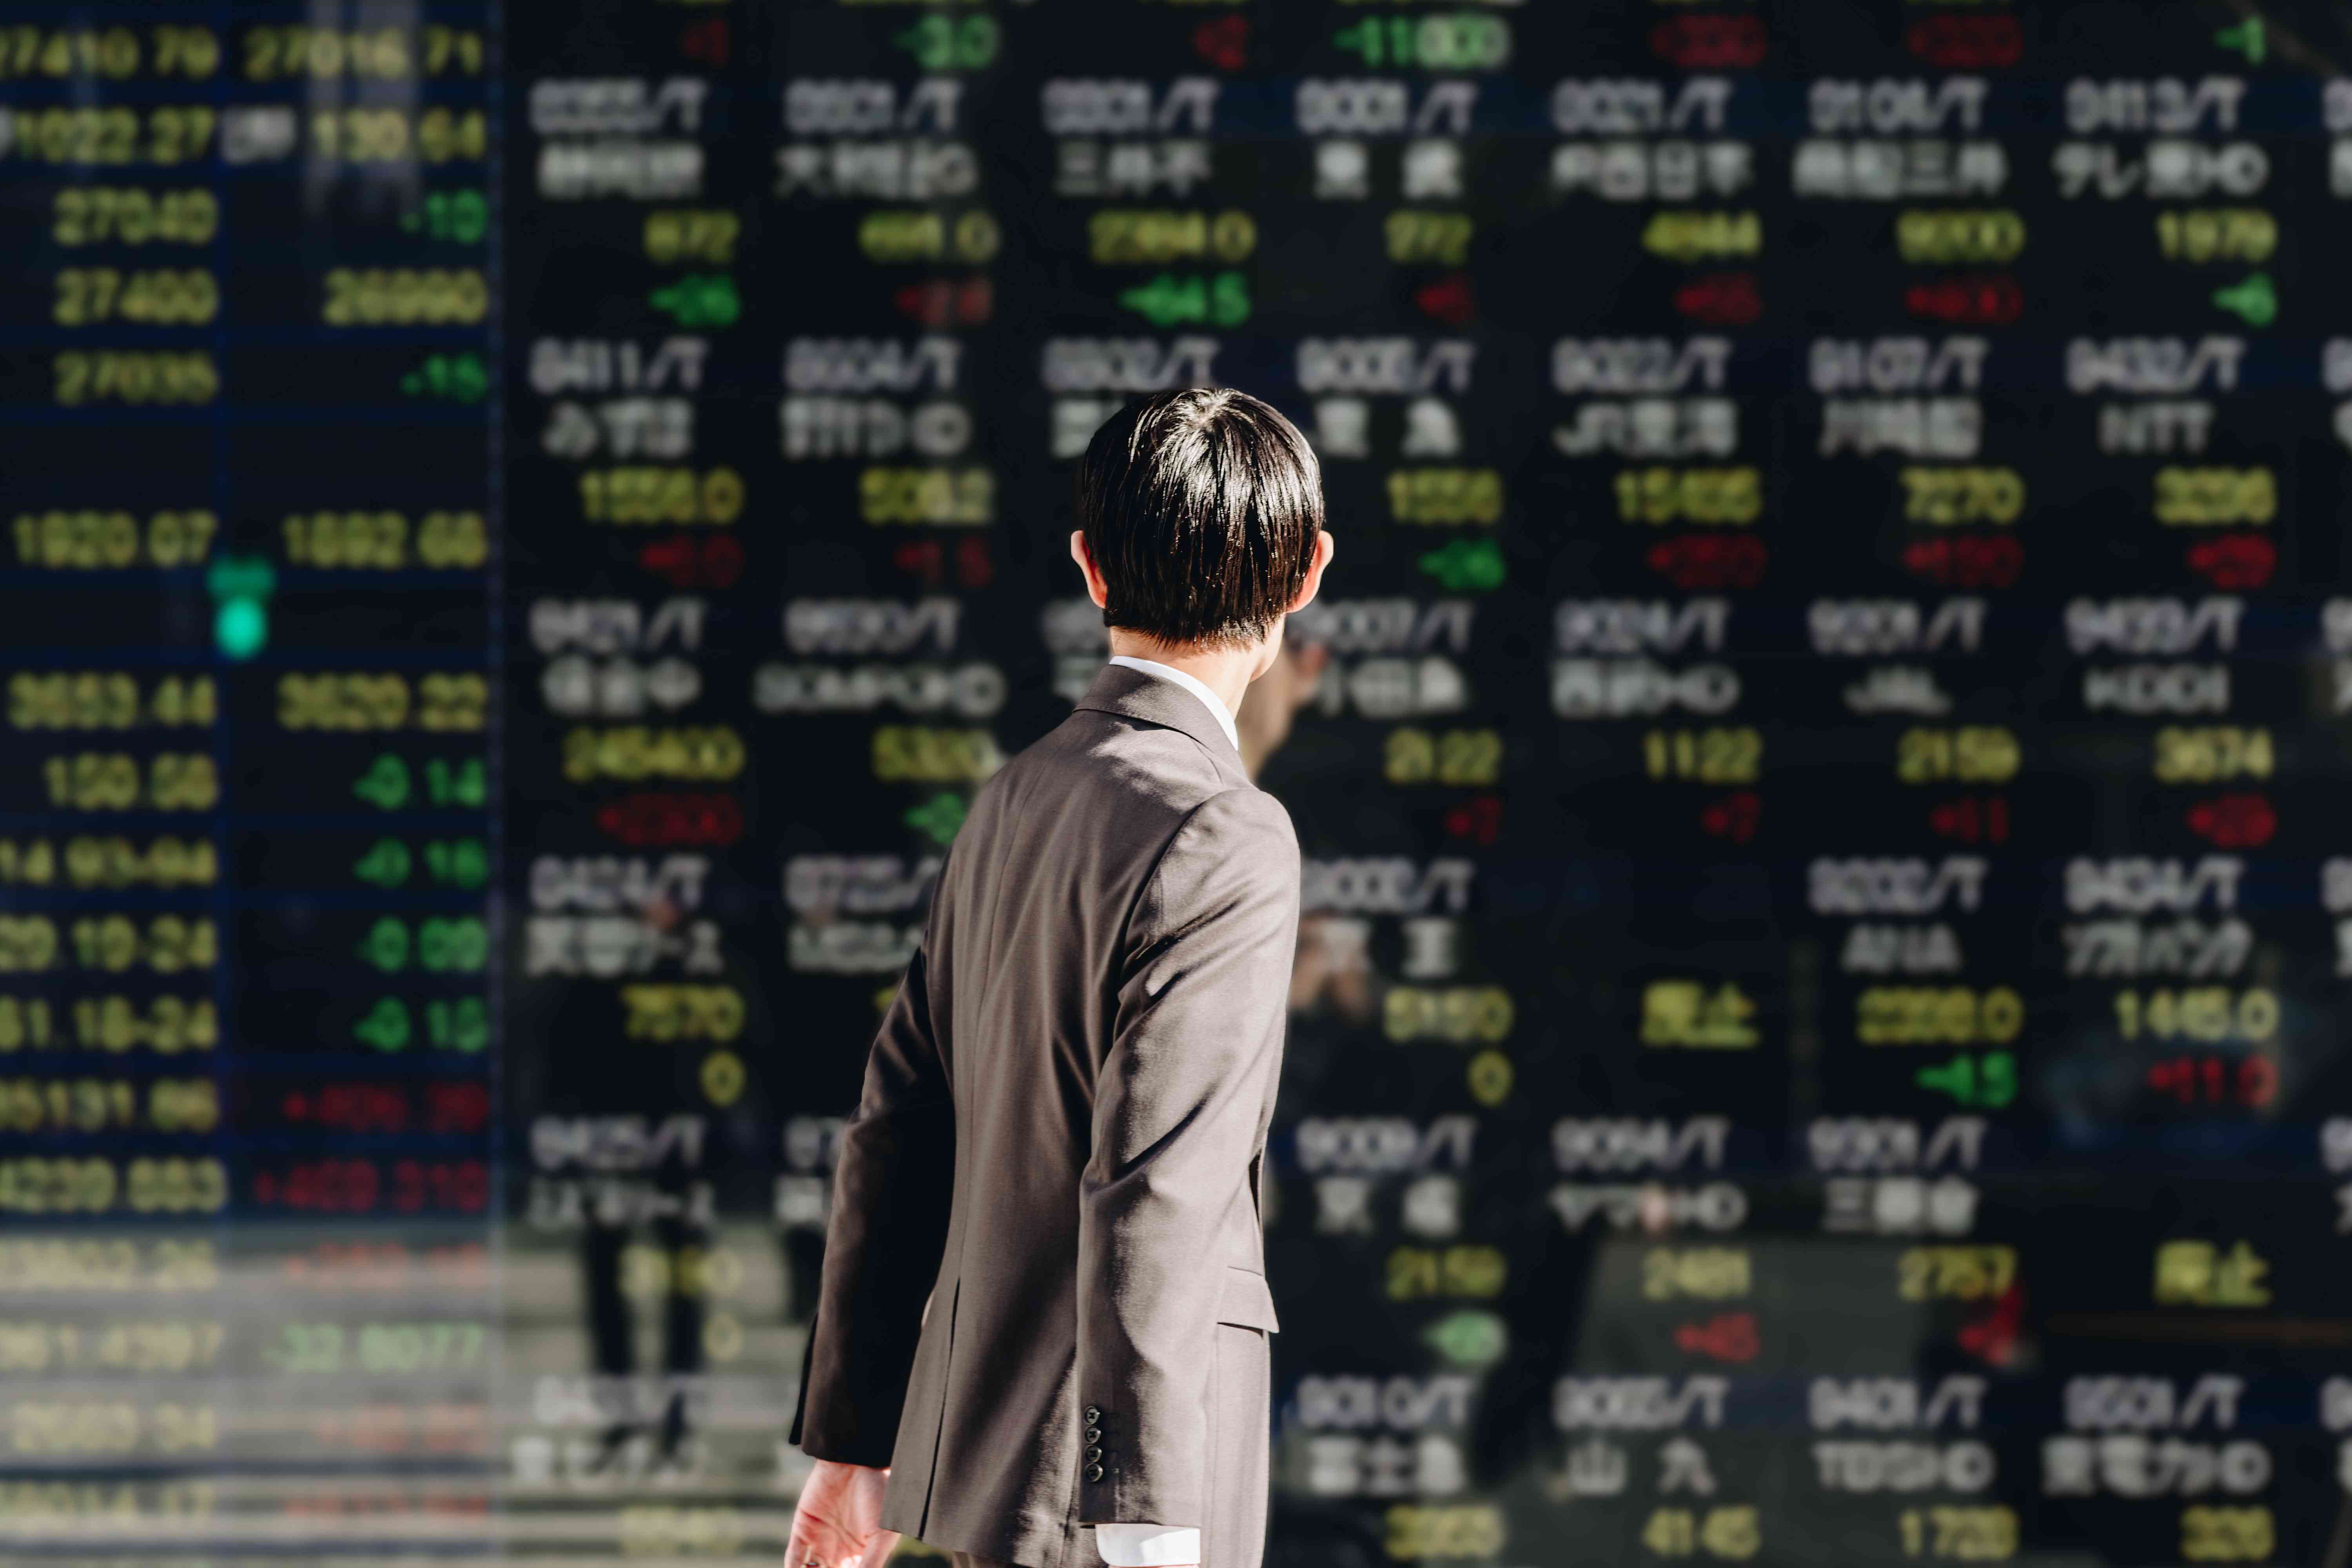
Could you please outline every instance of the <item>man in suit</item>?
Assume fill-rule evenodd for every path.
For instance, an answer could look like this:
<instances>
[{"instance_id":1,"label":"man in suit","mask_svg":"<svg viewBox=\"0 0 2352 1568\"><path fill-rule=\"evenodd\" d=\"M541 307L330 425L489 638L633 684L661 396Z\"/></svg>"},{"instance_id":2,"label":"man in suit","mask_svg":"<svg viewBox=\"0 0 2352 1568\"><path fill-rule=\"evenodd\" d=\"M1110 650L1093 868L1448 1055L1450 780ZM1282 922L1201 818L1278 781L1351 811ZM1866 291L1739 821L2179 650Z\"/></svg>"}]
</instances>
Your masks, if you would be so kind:
<instances>
[{"instance_id":1,"label":"man in suit","mask_svg":"<svg viewBox=\"0 0 2352 1568\"><path fill-rule=\"evenodd\" d=\"M1073 554L1108 629L1113 658L1067 719L980 790L939 877L921 943L879 1029L835 1171L823 1274L793 1438L818 1461L803 1491L786 1568L877 1568L902 1532L950 1550L959 1567L1256 1568L1262 1556L1269 1477L1269 1347L1276 1319L1264 1274L1259 1177L1278 1072L1300 893L1298 847L1286 812L1244 773L1233 720L1248 685L1276 664L1286 616L1312 600L1330 555L1315 458L1297 428L1266 404L1234 391L1188 389L1132 405L1101 427L1078 467Z\"/></svg>"}]
</instances>

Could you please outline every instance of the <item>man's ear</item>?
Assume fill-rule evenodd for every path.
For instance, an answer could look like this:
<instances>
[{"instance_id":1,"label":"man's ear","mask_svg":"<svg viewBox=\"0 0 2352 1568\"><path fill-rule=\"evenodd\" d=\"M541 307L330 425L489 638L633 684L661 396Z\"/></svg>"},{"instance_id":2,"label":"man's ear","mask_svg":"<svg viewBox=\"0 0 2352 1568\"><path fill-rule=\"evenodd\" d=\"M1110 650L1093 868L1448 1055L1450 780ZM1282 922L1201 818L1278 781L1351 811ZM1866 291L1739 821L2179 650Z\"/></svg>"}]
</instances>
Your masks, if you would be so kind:
<instances>
[{"instance_id":1,"label":"man's ear","mask_svg":"<svg viewBox=\"0 0 2352 1568\"><path fill-rule=\"evenodd\" d=\"M1337 551L1334 537L1328 531L1318 531L1314 553L1299 592L1288 606L1286 613L1295 613L1307 606L1317 595L1325 571Z\"/></svg>"},{"instance_id":2,"label":"man's ear","mask_svg":"<svg viewBox=\"0 0 2352 1568\"><path fill-rule=\"evenodd\" d=\"M1070 536L1070 553L1073 560L1080 568L1089 597L1097 608L1107 607L1108 585L1093 562L1086 545L1083 530L1074 530Z\"/></svg>"}]
</instances>

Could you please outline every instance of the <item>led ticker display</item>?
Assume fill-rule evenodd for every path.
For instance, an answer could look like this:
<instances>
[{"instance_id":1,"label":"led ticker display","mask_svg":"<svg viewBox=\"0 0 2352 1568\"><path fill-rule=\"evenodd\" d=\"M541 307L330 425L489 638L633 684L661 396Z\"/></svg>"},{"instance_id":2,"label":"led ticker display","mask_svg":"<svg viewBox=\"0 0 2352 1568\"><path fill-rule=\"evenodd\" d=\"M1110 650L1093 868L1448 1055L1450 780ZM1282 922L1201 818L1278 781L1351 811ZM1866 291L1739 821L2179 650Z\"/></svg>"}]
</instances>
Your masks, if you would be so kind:
<instances>
[{"instance_id":1,"label":"led ticker display","mask_svg":"<svg viewBox=\"0 0 2352 1568\"><path fill-rule=\"evenodd\" d=\"M784 1445L842 1117L972 791L1064 714L1107 650L1065 553L1071 460L1124 397L1214 381L1276 401L1321 455L1339 564L1240 718L1246 760L1298 825L1306 905L1268 1177L1276 1446L1269 1556L1277 1563L2322 1563L2352 1486L2352 1083L2336 1059L2352 960L2352 841L2340 827L2352 629L2342 492L2352 465L2352 319L2332 284L2352 191L2352 66L2339 8L2223 5L1131 0L257 4L22 5L0 17L0 152L16 285L0 309L0 588L9 609L0 852L0 1557L58 1563L772 1558L806 1462Z\"/></svg>"}]
</instances>

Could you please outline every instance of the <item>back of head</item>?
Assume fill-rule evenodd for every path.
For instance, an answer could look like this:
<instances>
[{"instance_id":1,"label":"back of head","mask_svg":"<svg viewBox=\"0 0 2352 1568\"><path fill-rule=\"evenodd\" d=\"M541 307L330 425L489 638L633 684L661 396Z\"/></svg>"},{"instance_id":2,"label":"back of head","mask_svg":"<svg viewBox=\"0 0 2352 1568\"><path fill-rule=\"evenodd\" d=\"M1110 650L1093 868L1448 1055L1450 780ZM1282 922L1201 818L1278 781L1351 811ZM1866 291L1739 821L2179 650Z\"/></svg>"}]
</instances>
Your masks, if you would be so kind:
<instances>
[{"instance_id":1,"label":"back of head","mask_svg":"<svg viewBox=\"0 0 2352 1568\"><path fill-rule=\"evenodd\" d=\"M1304 585L1324 518L1318 463L1303 435L1280 413L1258 398L1230 389L1192 388L1166 393L1128 405L1096 432L1076 474L1076 516L1088 552L1108 585L1104 625L1138 632L1170 645L1245 645L1260 639L1280 621Z\"/></svg>"}]
</instances>

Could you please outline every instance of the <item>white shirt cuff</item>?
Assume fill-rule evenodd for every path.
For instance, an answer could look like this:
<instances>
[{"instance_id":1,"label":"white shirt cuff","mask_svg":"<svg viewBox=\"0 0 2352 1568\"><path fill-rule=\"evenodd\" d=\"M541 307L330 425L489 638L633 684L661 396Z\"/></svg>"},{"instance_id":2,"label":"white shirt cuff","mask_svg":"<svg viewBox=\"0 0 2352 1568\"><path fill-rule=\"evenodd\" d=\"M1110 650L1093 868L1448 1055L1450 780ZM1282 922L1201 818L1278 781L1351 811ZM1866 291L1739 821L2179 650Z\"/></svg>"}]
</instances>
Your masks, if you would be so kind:
<instances>
[{"instance_id":1,"label":"white shirt cuff","mask_svg":"<svg viewBox=\"0 0 2352 1568\"><path fill-rule=\"evenodd\" d=\"M1200 1563L1200 1531L1196 1528L1174 1528L1150 1523L1104 1523L1094 1525L1097 1552L1108 1568L1164 1568Z\"/></svg>"}]
</instances>

